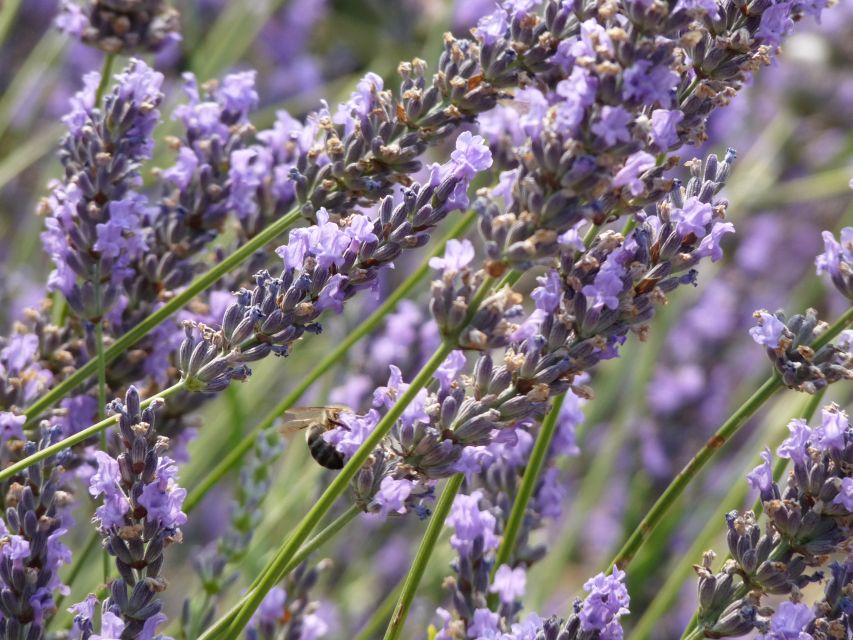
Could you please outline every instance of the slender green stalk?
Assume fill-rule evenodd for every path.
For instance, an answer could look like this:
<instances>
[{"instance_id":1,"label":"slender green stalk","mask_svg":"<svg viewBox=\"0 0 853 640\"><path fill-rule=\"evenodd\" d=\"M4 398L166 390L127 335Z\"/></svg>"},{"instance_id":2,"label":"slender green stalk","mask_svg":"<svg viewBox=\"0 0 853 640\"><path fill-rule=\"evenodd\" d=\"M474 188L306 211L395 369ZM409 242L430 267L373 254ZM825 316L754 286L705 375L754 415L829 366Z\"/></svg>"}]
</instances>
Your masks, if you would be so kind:
<instances>
[{"instance_id":1,"label":"slender green stalk","mask_svg":"<svg viewBox=\"0 0 853 640\"><path fill-rule=\"evenodd\" d=\"M286 396L250 431L234 446L229 449L228 453L190 492L185 502L185 508L187 512L195 507L204 497L225 475L238 466L242 458L252 447L258 433L270 428L285 411L295 405L309 388L322 376L342 360L349 350L364 337L374 331L380 323L430 272L429 259L442 253L448 240L461 236L476 218L476 213L469 212L444 236L433 251L424 260L384 301L378 308L352 331L298 383L296 387Z\"/></svg>"},{"instance_id":2,"label":"slender green stalk","mask_svg":"<svg viewBox=\"0 0 853 640\"><path fill-rule=\"evenodd\" d=\"M0 45L4 42L6 37L9 32L11 27L14 22L16 15L21 3L21 0L8 0L0 12Z\"/></svg>"},{"instance_id":3,"label":"slender green stalk","mask_svg":"<svg viewBox=\"0 0 853 640\"><path fill-rule=\"evenodd\" d=\"M106 416L106 368L104 358L104 346L103 321L99 318L96 323L95 332L96 352L96 356L98 364L98 411L97 416L99 421L103 421ZM109 555L105 549L102 555L103 573L105 582L109 579L110 573L110 560ZM106 428L100 432L101 451L107 451L107 441ZM96 284L96 292L99 292L100 286ZM100 297L99 293L96 293L96 297Z\"/></svg>"},{"instance_id":4,"label":"slender green stalk","mask_svg":"<svg viewBox=\"0 0 853 640\"><path fill-rule=\"evenodd\" d=\"M384 640L395 640L399 638L416 592L436 545L438 539L454 500L463 483L464 474L456 474L449 479L431 517L426 531L404 583L403 588L384 636Z\"/></svg>"},{"instance_id":5,"label":"slender green stalk","mask_svg":"<svg viewBox=\"0 0 853 640\"><path fill-rule=\"evenodd\" d=\"M779 377L772 376L742 405L734 413L675 477L611 562L609 566L625 569L677 499L699 471L722 446L776 393L782 386Z\"/></svg>"},{"instance_id":6,"label":"slender green stalk","mask_svg":"<svg viewBox=\"0 0 853 640\"><path fill-rule=\"evenodd\" d=\"M556 397L549 413L543 422L527 464L509 516L505 525L500 546L497 551L492 573L492 577L499 566L509 562L531 498L538 482L554 437L557 431L558 419L565 397L565 392Z\"/></svg>"},{"instance_id":7,"label":"slender green stalk","mask_svg":"<svg viewBox=\"0 0 853 640\"><path fill-rule=\"evenodd\" d=\"M95 94L95 105L100 106L102 102L105 92L111 80L112 74L112 69L115 59L115 54L109 53L105 56L102 68L100 81Z\"/></svg>"},{"instance_id":8,"label":"slender green stalk","mask_svg":"<svg viewBox=\"0 0 853 640\"><path fill-rule=\"evenodd\" d=\"M294 210L280 218L243 245L230 255L193 280L187 287L114 342L104 353L104 361L108 364L124 353L165 320L182 308L197 295L211 286L219 279L232 271L252 255L292 226L300 217L299 212ZM93 358L35 402L26 411L29 427L50 407L82 383L97 370L97 362Z\"/></svg>"},{"instance_id":9,"label":"slender green stalk","mask_svg":"<svg viewBox=\"0 0 853 640\"><path fill-rule=\"evenodd\" d=\"M623 569L628 566L645 542L660 523L670 508L702 468L716 453L782 386L782 380L774 374L743 404L732 414L700 450L674 478L631 535L610 564L611 570L614 566ZM816 351L826 345L853 321L853 308L850 308L810 346Z\"/></svg>"},{"instance_id":10,"label":"slender green stalk","mask_svg":"<svg viewBox=\"0 0 853 640\"><path fill-rule=\"evenodd\" d=\"M99 314L95 324L95 335L96 357L98 368L97 372L98 390L98 402L97 417L98 421L103 421L106 417L106 396L107 392L106 381L106 364L104 358L104 335L101 303L102 299L101 292L101 280L100 265L95 267L95 303ZM107 582L110 576L110 560L109 555L105 549L102 554L102 565L104 582ZM100 431L100 440L101 450L106 452L108 447L106 429ZM96 104L99 104L100 98L96 98ZM112 56L106 57L109 61Z\"/></svg>"},{"instance_id":11,"label":"slender green stalk","mask_svg":"<svg viewBox=\"0 0 853 640\"><path fill-rule=\"evenodd\" d=\"M114 415L84 429L79 432L43 449L39 450L33 454L7 467L0 471L0 482L7 480L35 463L57 454L63 450L78 444L99 433L110 426L117 423L118 417ZM157 399L166 399L184 388L184 382L181 381L147 399L140 404L144 409Z\"/></svg>"}]
</instances>

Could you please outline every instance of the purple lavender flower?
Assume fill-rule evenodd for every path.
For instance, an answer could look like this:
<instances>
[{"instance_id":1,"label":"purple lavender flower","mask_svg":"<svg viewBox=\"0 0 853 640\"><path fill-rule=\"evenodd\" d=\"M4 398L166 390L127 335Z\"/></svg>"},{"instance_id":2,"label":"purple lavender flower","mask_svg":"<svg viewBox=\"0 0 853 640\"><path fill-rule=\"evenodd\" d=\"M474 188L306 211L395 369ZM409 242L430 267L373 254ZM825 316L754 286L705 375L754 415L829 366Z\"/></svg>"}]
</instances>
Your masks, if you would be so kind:
<instances>
[{"instance_id":1,"label":"purple lavender flower","mask_svg":"<svg viewBox=\"0 0 853 640\"><path fill-rule=\"evenodd\" d=\"M104 603L104 618L108 612L116 616L123 626L120 632L125 634L129 630L144 637L153 637L156 627L166 619L161 612L162 603L156 595L166 587L161 574L164 547L181 540L180 526L186 523L186 516L181 509L186 492L176 484L176 468L171 460L163 455L168 446L168 439L156 434L156 411L163 403L141 410L139 396L135 388L130 387L124 404L117 400L109 408L119 416L119 430L122 452L115 458L102 451L95 452L99 470L91 477L89 491L94 496L102 496L103 504L96 510L96 521L109 553L115 557L116 566L121 577L112 583L109 596Z\"/></svg>"},{"instance_id":2,"label":"purple lavender flower","mask_svg":"<svg viewBox=\"0 0 853 640\"><path fill-rule=\"evenodd\" d=\"M771 618L769 632L758 636L759 640L813 640L813 636L804 631L815 618L814 613L805 604L786 601L781 603Z\"/></svg>"},{"instance_id":3,"label":"purple lavender flower","mask_svg":"<svg viewBox=\"0 0 853 640\"><path fill-rule=\"evenodd\" d=\"M629 157L623 167L615 176L613 180L613 186L618 187L627 186L632 195L637 196L641 194L645 188L644 183L640 180L640 176L645 172L655 166L655 159L651 154L641 151L639 151Z\"/></svg>"},{"instance_id":4,"label":"purple lavender flower","mask_svg":"<svg viewBox=\"0 0 853 640\"><path fill-rule=\"evenodd\" d=\"M378 512L383 519L392 513L401 514L405 513L407 510L406 502L412 492L414 483L410 480L406 479L395 479L387 475L382 481L378 490L374 497L374 504L379 508Z\"/></svg>"},{"instance_id":5,"label":"purple lavender flower","mask_svg":"<svg viewBox=\"0 0 853 640\"><path fill-rule=\"evenodd\" d=\"M853 227L844 227L840 233L840 241L836 240L832 233L825 230L822 234L824 245L824 253L818 255L815 262L818 275L829 274L832 282L841 293L849 298L853 298Z\"/></svg>"},{"instance_id":6,"label":"purple lavender flower","mask_svg":"<svg viewBox=\"0 0 853 640\"><path fill-rule=\"evenodd\" d=\"M504 563L496 570L493 582L490 588L491 592L498 593L502 602L506 604L510 604L523 598L526 586L526 571L521 567L512 568Z\"/></svg>"},{"instance_id":7,"label":"purple lavender flower","mask_svg":"<svg viewBox=\"0 0 853 640\"><path fill-rule=\"evenodd\" d=\"M586 631L601 631L601 639L614 640L621 637L621 628L618 622L621 616L629 613L630 598L624 583L625 577L625 572L615 568L611 575L599 574L585 583L584 588L589 594L584 601L579 615L582 628Z\"/></svg>"},{"instance_id":8,"label":"purple lavender flower","mask_svg":"<svg viewBox=\"0 0 853 640\"><path fill-rule=\"evenodd\" d=\"M477 547L485 551L496 548L498 544L498 540L495 534L495 527L496 521L493 515L487 511L480 510L479 502L483 494L478 490L469 495L461 494L455 498L447 523L455 530L450 543L457 551L464 554L470 551L477 540Z\"/></svg>"},{"instance_id":9,"label":"purple lavender flower","mask_svg":"<svg viewBox=\"0 0 853 640\"><path fill-rule=\"evenodd\" d=\"M751 328L749 332L751 336L756 343L767 347L770 349L778 349L782 344L786 329L784 323L777 317L764 310L760 310L755 313L755 317L758 323L756 327Z\"/></svg>"}]
</instances>

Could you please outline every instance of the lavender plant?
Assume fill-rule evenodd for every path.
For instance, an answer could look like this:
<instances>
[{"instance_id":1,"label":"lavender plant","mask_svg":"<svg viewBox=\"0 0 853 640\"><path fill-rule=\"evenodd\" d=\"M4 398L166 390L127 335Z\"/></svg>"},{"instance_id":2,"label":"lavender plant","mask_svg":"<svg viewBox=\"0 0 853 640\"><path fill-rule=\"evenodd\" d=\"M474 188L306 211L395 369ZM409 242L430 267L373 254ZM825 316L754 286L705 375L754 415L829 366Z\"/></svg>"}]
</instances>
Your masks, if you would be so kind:
<instances>
[{"instance_id":1,"label":"lavender plant","mask_svg":"<svg viewBox=\"0 0 853 640\"><path fill-rule=\"evenodd\" d=\"M28 311L0 343L2 480L6 486L0 624L4 637L160 638L169 614L187 639L349 636L319 600L340 604L360 576L310 556L358 518L372 518L380 536L416 537L420 519L428 522L397 596L390 594L386 638L400 638L447 522L454 556L442 596L420 610L440 612L432 638L621 638L630 607L631 562L697 473L780 388L824 394L850 379L850 228L825 236L817 267L843 296L829 325L813 310L790 316L758 310L752 336L768 352L774 373L669 483L604 573L584 566L586 599L563 599L559 615L524 613L528 577L548 554L547 536L568 494L561 468L574 463L580 399L594 398L599 366L617 360L626 341L657 331L657 310L724 256L725 241L735 231L720 193L732 174L735 152L680 164L681 147L705 142L710 112L731 102L760 67L770 62L797 20L822 12L821 2L581 2L510 0L482 15L468 38L445 35L434 76L420 58L399 65L399 91L369 71L342 104L295 117L282 110L258 132L249 117L260 103L254 71L241 70L201 85L192 72L183 74L185 102L172 108L173 81L139 58L111 78L116 54L174 48L179 13L163 2L64 2L57 23L67 34L104 51L102 72L89 72L71 103L59 156L65 175L51 183L43 243L55 266L46 283L52 300ZM337 475L325 474L307 515L270 525L267 495L290 489L276 484L281 446L274 421L407 297L432 268L428 313L401 307L430 339L426 353L406 352L403 318L391 317L389 357L364 369L356 410L337 408L330 424L311 426L312 450L325 446L346 462ZM799 604L805 565L842 544L804 551L770 532L794 598L772 618L757 598L748 559L737 545L742 583L706 603L687 637L715 637L756 628L769 637L847 633L839 599L847 574L839 564L813 618ZM60 632L59 601L74 488L79 479L98 502L92 523L115 567L107 567L104 589L71 607L75 619ZM379 308L311 370L300 368L326 336L345 325L355 299L383 294L394 268L408 276ZM167 578L190 584L170 568L185 531L208 548L195 559L203 598L182 595L184 615L172 616ZM217 544L191 526L218 518L200 498L239 468L231 527ZM229 402L236 439L224 458L220 433L196 437L197 412ZM248 428L245 396L267 380L276 408ZM844 472L838 448L821 444L804 450L825 475ZM176 479L189 442L192 463L210 472L188 496ZM774 519L781 495L764 466L751 476ZM754 519L734 516L732 530L752 541ZM785 500L813 510L804 486L791 487ZM87 555L80 552L67 582L86 580ZM842 410L832 404L826 426L839 438ZM427 251L436 230L454 223L443 247ZM273 548L254 529L263 523L279 532ZM176 154L172 165L154 168L161 147ZM409 622L424 628L436 619L420 613ZM833 519L833 507L814 509L814 517ZM172 111L174 124L158 127L161 112ZM463 236L472 218L478 222L477 238ZM335 519L313 533L340 500ZM755 584L777 594L779 581ZM204 437L221 440L212 448L198 446ZM841 476L828 482L842 497ZM286 396L281 386L303 377ZM707 565L702 579L718 580Z\"/></svg>"}]
</instances>

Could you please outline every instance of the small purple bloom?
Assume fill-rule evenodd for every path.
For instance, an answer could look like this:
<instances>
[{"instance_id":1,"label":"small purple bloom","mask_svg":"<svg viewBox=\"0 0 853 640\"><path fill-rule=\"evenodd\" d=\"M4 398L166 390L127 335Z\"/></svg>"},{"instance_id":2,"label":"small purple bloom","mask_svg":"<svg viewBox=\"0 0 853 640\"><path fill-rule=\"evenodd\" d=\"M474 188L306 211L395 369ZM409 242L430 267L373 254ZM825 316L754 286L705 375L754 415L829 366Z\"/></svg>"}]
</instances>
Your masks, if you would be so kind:
<instances>
[{"instance_id":1,"label":"small purple bloom","mask_svg":"<svg viewBox=\"0 0 853 640\"><path fill-rule=\"evenodd\" d=\"M466 360L464 352L458 350L454 350L439 367L434 375L435 379L439 381L440 389L444 392L448 391L454 381L458 378L459 374L465 366Z\"/></svg>"},{"instance_id":2,"label":"small purple bloom","mask_svg":"<svg viewBox=\"0 0 853 640\"><path fill-rule=\"evenodd\" d=\"M254 624L276 624L283 615L287 596L286 592L280 585L272 588L262 601L253 617Z\"/></svg>"},{"instance_id":3,"label":"small purple bloom","mask_svg":"<svg viewBox=\"0 0 853 640\"><path fill-rule=\"evenodd\" d=\"M488 169L493 163L491 152L483 137L479 135L473 135L470 131L465 131L457 137L454 151L451 154L451 164L454 168L453 175L470 181L478 172Z\"/></svg>"},{"instance_id":4,"label":"small purple bloom","mask_svg":"<svg viewBox=\"0 0 853 640\"><path fill-rule=\"evenodd\" d=\"M794 603L790 601L783 601L770 619L770 633L757 636L757 640L813 640L813 636L803 631L816 616L807 605L800 603Z\"/></svg>"},{"instance_id":5,"label":"small purple bloom","mask_svg":"<svg viewBox=\"0 0 853 640\"><path fill-rule=\"evenodd\" d=\"M840 451L844 449L846 445L846 433L849 427L849 422L846 412L842 410L836 405L830 404L822 409L821 420L821 426L815 429L818 441L819 448L825 451L830 449Z\"/></svg>"},{"instance_id":6,"label":"small purple bloom","mask_svg":"<svg viewBox=\"0 0 853 640\"><path fill-rule=\"evenodd\" d=\"M716 221L709 234L704 237L697 248L694 252L694 256L698 258L711 257L712 262L716 262L724 256L720 244L723 236L729 233L735 233L735 226L730 222L726 222Z\"/></svg>"},{"instance_id":7,"label":"small purple bloom","mask_svg":"<svg viewBox=\"0 0 853 640\"><path fill-rule=\"evenodd\" d=\"M848 512L853 512L853 478L846 477L842 479L842 483L838 495L834 498L833 503L842 505Z\"/></svg>"},{"instance_id":8,"label":"small purple bloom","mask_svg":"<svg viewBox=\"0 0 853 640\"><path fill-rule=\"evenodd\" d=\"M91 496L96 497L101 494L108 496L114 495L120 492L119 484L120 482L120 476L118 462L107 453L103 451L95 451L94 456L97 463L97 471L90 477L89 492Z\"/></svg>"},{"instance_id":9,"label":"small purple bloom","mask_svg":"<svg viewBox=\"0 0 853 640\"><path fill-rule=\"evenodd\" d=\"M637 60L624 74L623 97L627 100L632 100L647 105L653 105L658 104L663 107L669 107L673 98L673 90L679 80L679 76L669 68L663 65L654 65L650 60Z\"/></svg>"},{"instance_id":10,"label":"small purple bloom","mask_svg":"<svg viewBox=\"0 0 853 640\"><path fill-rule=\"evenodd\" d=\"M612 255L601 267L596 275L593 283L583 287L582 292L588 299L590 307L596 306L616 309L619 305L619 297L624 287L622 279L624 275L624 268L615 261Z\"/></svg>"},{"instance_id":11,"label":"small purple bloom","mask_svg":"<svg viewBox=\"0 0 853 640\"><path fill-rule=\"evenodd\" d=\"M157 523L161 526L169 529L178 527L186 523L188 516L181 510L186 494L186 490L178 486L176 480L177 468L171 459L164 457L159 461L156 479L143 487L142 493L138 499L139 504L146 508L147 512L146 518L148 522Z\"/></svg>"},{"instance_id":12,"label":"small purple bloom","mask_svg":"<svg viewBox=\"0 0 853 640\"><path fill-rule=\"evenodd\" d=\"M461 241L454 239L449 239L445 248L445 252L443 257L434 257L429 260L429 266L434 269L442 269L446 275L452 275L460 271L473 261L475 254L473 245L467 238Z\"/></svg>"},{"instance_id":13,"label":"small purple bloom","mask_svg":"<svg viewBox=\"0 0 853 640\"><path fill-rule=\"evenodd\" d=\"M586 631L603 631L614 622L618 624L618 619L629 612L630 597L624 583L625 572L615 567L611 575L599 574L585 583L584 588L589 594L583 603L580 615L582 629ZM608 630L612 637L613 628Z\"/></svg>"},{"instance_id":14,"label":"small purple bloom","mask_svg":"<svg viewBox=\"0 0 853 640\"><path fill-rule=\"evenodd\" d=\"M686 200L682 209L674 209L671 213L671 219L677 223L676 229L682 237L692 234L699 238L705 237L706 232L706 228L713 216L713 210L710 204L702 202L697 197L691 197Z\"/></svg>"},{"instance_id":15,"label":"small purple bloom","mask_svg":"<svg viewBox=\"0 0 853 640\"><path fill-rule=\"evenodd\" d=\"M405 479L395 479L389 476L385 476L382 481L379 489L373 499L374 504L379 507L379 513L383 518L392 513L403 514L407 511L406 501L411 494L414 484L411 480Z\"/></svg>"},{"instance_id":16,"label":"small purple bloom","mask_svg":"<svg viewBox=\"0 0 853 640\"><path fill-rule=\"evenodd\" d=\"M605 142L608 147L613 146L619 142L627 142L631 140L631 136L627 126L632 122L632 116L628 111L621 107L616 107L604 106L602 109L600 119L591 126L592 132Z\"/></svg>"},{"instance_id":17,"label":"small purple bloom","mask_svg":"<svg viewBox=\"0 0 853 640\"><path fill-rule=\"evenodd\" d=\"M0 411L0 445L4 444L11 439L26 441L26 438L23 432L23 426L26 421L26 417L22 415L20 416L10 412L4 411Z\"/></svg>"},{"instance_id":18,"label":"small purple bloom","mask_svg":"<svg viewBox=\"0 0 853 640\"><path fill-rule=\"evenodd\" d=\"M505 9L500 8L482 17L478 20L477 25L472 31L479 41L484 44L489 45L494 43L506 33L508 26Z\"/></svg>"},{"instance_id":19,"label":"small purple bloom","mask_svg":"<svg viewBox=\"0 0 853 640\"><path fill-rule=\"evenodd\" d=\"M646 171L655 166L656 162L654 156L644 151L638 151L630 156L623 167L615 176L613 182L613 186L617 187L628 186L630 193L635 196L639 195L644 191L645 187L644 183L640 180L640 176Z\"/></svg>"},{"instance_id":20,"label":"small purple bloom","mask_svg":"<svg viewBox=\"0 0 853 640\"><path fill-rule=\"evenodd\" d=\"M353 455L366 438L372 432L379 420L379 412L370 409L367 414L360 416L347 412L340 415L339 420L344 426L330 430L323 434L324 440L333 446L347 458Z\"/></svg>"},{"instance_id":21,"label":"small purple bloom","mask_svg":"<svg viewBox=\"0 0 853 640\"><path fill-rule=\"evenodd\" d=\"M97 634L90 636L90 640L120 640L125 627L125 624L120 617L110 611L106 611L102 613L101 630L101 634Z\"/></svg>"},{"instance_id":22,"label":"small purple bloom","mask_svg":"<svg viewBox=\"0 0 853 640\"><path fill-rule=\"evenodd\" d=\"M651 121L651 136L652 140L657 147L662 150L667 150L680 141L677 132L677 125L684 119L684 114L679 110L656 109L652 112ZM715 4L715 0L710 1Z\"/></svg>"},{"instance_id":23,"label":"small purple bloom","mask_svg":"<svg viewBox=\"0 0 853 640\"><path fill-rule=\"evenodd\" d=\"M481 537L483 541L483 550L487 551L498 547L498 539L495 534L496 518L489 512L479 510L479 502L483 495L482 490L476 490L469 495L460 494L455 498L447 522L455 530L449 543L461 554L469 553L474 542L477 538Z\"/></svg>"},{"instance_id":24,"label":"small purple bloom","mask_svg":"<svg viewBox=\"0 0 853 640\"><path fill-rule=\"evenodd\" d=\"M559 307L563 292L560 276L557 271L552 269L536 279L540 286L532 290L531 297L535 302L536 308L549 313L553 313Z\"/></svg>"},{"instance_id":25,"label":"small purple bloom","mask_svg":"<svg viewBox=\"0 0 853 640\"><path fill-rule=\"evenodd\" d=\"M763 497L769 494L772 490L773 483L772 462L772 456L768 447L760 454L764 462L752 470L747 476L747 482L751 488L758 491Z\"/></svg>"},{"instance_id":26,"label":"small purple bloom","mask_svg":"<svg viewBox=\"0 0 853 640\"><path fill-rule=\"evenodd\" d=\"M840 235L840 242L836 240L833 234L828 231L823 231L822 236L824 243L824 252L816 257L815 261L817 274L820 275L826 273L832 276L839 276L843 270L849 272L853 271L853 227L842 228Z\"/></svg>"},{"instance_id":27,"label":"small purple bloom","mask_svg":"<svg viewBox=\"0 0 853 640\"><path fill-rule=\"evenodd\" d=\"M757 344L765 346L771 349L776 349L780 347L780 342L785 333L786 329L785 324L775 316L764 310L758 310L754 315L759 325L749 330L749 334Z\"/></svg>"},{"instance_id":28,"label":"small purple bloom","mask_svg":"<svg viewBox=\"0 0 853 640\"><path fill-rule=\"evenodd\" d=\"M779 457L793 460L797 464L803 464L808 456L807 447L813 436L812 431L804 419L794 419L789 422L788 427L790 434L779 446L776 453Z\"/></svg>"},{"instance_id":29,"label":"small purple bloom","mask_svg":"<svg viewBox=\"0 0 853 640\"><path fill-rule=\"evenodd\" d=\"M767 8L762 14L759 27L755 34L756 38L760 38L767 44L773 47L779 46L783 37L793 28L792 9L793 3L785 0L781 0Z\"/></svg>"},{"instance_id":30,"label":"small purple bloom","mask_svg":"<svg viewBox=\"0 0 853 640\"><path fill-rule=\"evenodd\" d=\"M511 604L517 600L523 598L526 586L526 570L522 567L511 568L509 565L502 564L495 573L494 579L489 591L494 593L498 593L502 602L506 604Z\"/></svg>"},{"instance_id":31,"label":"small purple bloom","mask_svg":"<svg viewBox=\"0 0 853 640\"><path fill-rule=\"evenodd\" d=\"M485 608L480 608L475 610L470 624L467 631L468 638L484 639L489 640L500 638L499 621L499 617L497 613Z\"/></svg>"}]
</instances>

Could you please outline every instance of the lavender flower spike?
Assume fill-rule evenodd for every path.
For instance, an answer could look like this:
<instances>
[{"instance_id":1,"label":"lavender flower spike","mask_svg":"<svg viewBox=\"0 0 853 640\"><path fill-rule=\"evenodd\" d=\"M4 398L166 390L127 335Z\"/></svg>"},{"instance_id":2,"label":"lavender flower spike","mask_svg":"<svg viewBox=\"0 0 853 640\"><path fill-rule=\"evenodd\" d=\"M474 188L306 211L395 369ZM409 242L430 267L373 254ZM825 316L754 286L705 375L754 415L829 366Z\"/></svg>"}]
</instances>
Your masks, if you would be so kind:
<instances>
[{"instance_id":1,"label":"lavender flower spike","mask_svg":"<svg viewBox=\"0 0 853 640\"><path fill-rule=\"evenodd\" d=\"M124 625L121 637L153 637L154 630L166 618L161 612L162 604L157 595L167 587L162 572L165 547L182 540L180 526L186 523L186 516L181 509L187 491L177 485L177 467L171 459L163 455L168 448L169 440L156 434L156 414L162 403L153 405L140 412L140 399L135 387L128 389L124 404L116 399L109 409L119 415L118 434L122 452L115 459L102 450L95 453L99 469L90 479L89 492L94 496L102 496L102 504L96 511L95 521L103 537L107 551L114 557L120 577L112 582L109 596L104 605L104 611L113 614Z\"/></svg>"},{"instance_id":2,"label":"lavender flower spike","mask_svg":"<svg viewBox=\"0 0 853 640\"><path fill-rule=\"evenodd\" d=\"M134 274L133 262L148 248L139 229L149 204L146 197L132 190L141 184L139 168L142 161L150 157L153 149L153 130L159 120L158 106L164 96L159 92L164 77L139 60L131 60L129 66L116 76L117 86L105 97L102 109L93 103L99 78L97 73L87 75L84 89L73 98L71 112L63 119L69 131L61 143L60 159L65 169L65 180L53 184L51 195L42 205L48 216L41 242L56 266L48 282L49 288L61 290L72 310L83 319L99 321L124 292L125 281Z\"/></svg>"}]
</instances>

